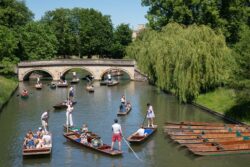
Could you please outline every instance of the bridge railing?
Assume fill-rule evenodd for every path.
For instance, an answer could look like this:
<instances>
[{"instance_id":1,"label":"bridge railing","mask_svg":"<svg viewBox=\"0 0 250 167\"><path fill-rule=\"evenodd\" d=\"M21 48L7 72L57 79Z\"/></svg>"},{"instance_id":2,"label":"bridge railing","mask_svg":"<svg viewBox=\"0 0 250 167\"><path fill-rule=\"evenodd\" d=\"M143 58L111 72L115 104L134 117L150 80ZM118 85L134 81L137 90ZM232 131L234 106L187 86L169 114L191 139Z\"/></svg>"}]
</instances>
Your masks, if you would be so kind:
<instances>
[{"instance_id":1,"label":"bridge railing","mask_svg":"<svg viewBox=\"0 0 250 167\"><path fill-rule=\"evenodd\" d=\"M135 60L125 59L73 59L75 60L69 59L62 59L58 60L53 60L47 61L49 60L37 61L23 61L19 63L18 62L18 67L26 67L43 66L55 66L74 65L103 65L122 66L135 66L136 63Z\"/></svg>"}]
</instances>

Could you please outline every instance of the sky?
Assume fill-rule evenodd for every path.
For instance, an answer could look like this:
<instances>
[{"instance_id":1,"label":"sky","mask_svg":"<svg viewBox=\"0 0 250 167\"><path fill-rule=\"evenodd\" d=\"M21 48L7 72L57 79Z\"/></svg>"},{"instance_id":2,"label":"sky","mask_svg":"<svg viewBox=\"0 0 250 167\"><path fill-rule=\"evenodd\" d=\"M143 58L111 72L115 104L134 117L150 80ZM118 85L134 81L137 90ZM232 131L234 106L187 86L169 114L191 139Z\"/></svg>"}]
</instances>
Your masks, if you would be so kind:
<instances>
[{"instance_id":1,"label":"sky","mask_svg":"<svg viewBox=\"0 0 250 167\"><path fill-rule=\"evenodd\" d=\"M27 6L33 13L34 14L35 20L39 20L44 14L45 12L50 10L54 10L58 8L69 8L71 9L75 7L84 8L92 8L99 11L104 15L108 15L111 16L111 19L114 26L116 26L122 23L129 24L132 29L136 29L138 25L139 24L143 24L147 23L145 16L147 12L148 7L142 7L141 4L141 0L24 0Z\"/></svg>"}]
</instances>

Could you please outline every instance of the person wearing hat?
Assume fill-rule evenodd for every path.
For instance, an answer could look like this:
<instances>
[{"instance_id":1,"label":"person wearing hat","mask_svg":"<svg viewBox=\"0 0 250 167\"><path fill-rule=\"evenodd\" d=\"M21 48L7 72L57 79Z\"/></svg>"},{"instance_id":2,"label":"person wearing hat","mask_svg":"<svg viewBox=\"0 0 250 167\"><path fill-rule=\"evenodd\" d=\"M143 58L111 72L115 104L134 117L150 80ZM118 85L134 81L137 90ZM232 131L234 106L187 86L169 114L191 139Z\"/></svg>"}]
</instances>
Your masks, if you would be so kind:
<instances>
[{"instance_id":1,"label":"person wearing hat","mask_svg":"<svg viewBox=\"0 0 250 167\"><path fill-rule=\"evenodd\" d=\"M48 111L47 111L43 112L43 114L41 116L41 120L42 126L45 132L47 132L48 124L49 115Z\"/></svg>"},{"instance_id":2,"label":"person wearing hat","mask_svg":"<svg viewBox=\"0 0 250 167\"><path fill-rule=\"evenodd\" d=\"M113 149L114 144L117 140L118 142L119 151L121 151L121 147L122 133L121 125L119 123L118 125L118 120L116 119L114 119L114 124L112 126L112 130L113 134L112 135L112 139L111 150L113 150Z\"/></svg>"},{"instance_id":3,"label":"person wearing hat","mask_svg":"<svg viewBox=\"0 0 250 167\"><path fill-rule=\"evenodd\" d=\"M152 105L149 103L147 103L147 108L148 106L147 112L147 116L146 114L148 121L148 127L151 127L149 126L154 127L153 121L154 121L155 116Z\"/></svg>"}]
</instances>

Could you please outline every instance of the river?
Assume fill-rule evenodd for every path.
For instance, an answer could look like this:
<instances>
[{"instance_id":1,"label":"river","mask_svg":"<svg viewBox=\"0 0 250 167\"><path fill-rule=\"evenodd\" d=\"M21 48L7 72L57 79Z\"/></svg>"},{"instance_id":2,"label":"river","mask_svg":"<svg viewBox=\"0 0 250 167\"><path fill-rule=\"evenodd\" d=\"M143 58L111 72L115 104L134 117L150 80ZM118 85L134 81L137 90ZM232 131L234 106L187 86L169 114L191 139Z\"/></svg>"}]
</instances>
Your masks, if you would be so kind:
<instances>
[{"instance_id":1,"label":"river","mask_svg":"<svg viewBox=\"0 0 250 167\"><path fill-rule=\"evenodd\" d=\"M138 160L124 142L122 144L123 156L117 157L113 157L107 156L89 149L80 147L64 138L62 125L65 123L65 110L58 111L54 111L52 106L66 98L67 88L58 88L54 90L50 89L45 82L42 90L35 90L34 85L34 81L21 82L18 89L0 114L0 166L6 167L15 166L25 166L29 167L40 166L49 166L53 167L60 166L68 166L119 167L132 167L136 166L145 167L183 167L181 166L190 167L221 167L250 166L250 154L229 156L209 157L199 157L195 156L186 149L180 147L163 134L163 128L164 122L169 121L198 121L221 122L224 121L203 111L191 105L185 104L181 104L177 101L176 97L166 94L155 87L143 82L131 82L127 80L123 80L120 85L112 87L100 86L99 82L95 82L95 92L91 94L85 91L86 81L82 81L78 84L74 85L77 103L74 107L73 120L75 125L80 126L84 123L87 123L90 130L100 135L104 143L111 144L111 126L118 110L121 95L124 94L128 100L132 103L133 107L132 111L126 116L117 118L122 126L124 136L128 136L138 128L143 121L145 116L147 101L153 105L155 111L156 117L155 121L159 128L157 132L147 141L140 145L131 145L136 153L142 160L142 162ZM43 111L50 109L49 129L53 134L53 151L50 157L33 158L23 159L22 154L22 145L24 136L29 129L34 130L41 126L40 117ZM31 94L28 99L21 99L19 92L24 88L30 90Z\"/></svg>"}]
</instances>

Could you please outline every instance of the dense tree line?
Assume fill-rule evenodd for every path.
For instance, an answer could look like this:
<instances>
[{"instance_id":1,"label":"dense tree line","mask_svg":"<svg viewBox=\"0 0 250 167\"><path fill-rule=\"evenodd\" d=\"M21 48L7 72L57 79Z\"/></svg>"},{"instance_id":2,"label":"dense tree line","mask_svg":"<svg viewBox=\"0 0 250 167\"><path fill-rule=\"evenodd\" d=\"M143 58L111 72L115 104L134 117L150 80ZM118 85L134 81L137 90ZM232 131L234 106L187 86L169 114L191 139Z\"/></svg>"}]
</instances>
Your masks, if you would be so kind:
<instances>
[{"instance_id":1,"label":"dense tree line","mask_svg":"<svg viewBox=\"0 0 250 167\"><path fill-rule=\"evenodd\" d=\"M205 92L226 83L230 78L235 63L230 49L226 45L225 39L222 33L214 31L207 26L202 26L192 25L187 27L174 23L170 23L159 32L152 30L147 30L140 34L139 38L127 48L127 52L128 56L137 60L139 68L149 76L152 82L162 89L170 92L176 94L181 101L186 102L191 101L198 96L200 92Z\"/></svg>"},{"instance_id":2,"label":"dense tree line","mask_svg":"<svg viewBox=\"0 0 250 167\"><path fill-rule=\"evenodd\" d=\"M171 22L175 22L186 25L198 24L199 25L207 25L214 29L221 29L223 33L226 38L228 43L232 44L236 43L239 39L239 34L242 25L250 25L250 4L249 0L142 0L142 5L149 7L147 18L149 22L150 27L154 29L160 29L167 24Z\"/></svg>"},{"instance_id":3,"label":"dense tree line","mask_svg":"<svg viewBox=\"0 0 250 167\"><path fill-rule=\"evenodd\" d=\"M122 24L114 28L110 17L103 14L93 9L85 9L81 8L67 9L62 8L51 11L47 11L44 15L41 20L34 21L32 12L27 7L24 1L14 0L0 0L0 60L1 64L0 69L0 73L8 73L11 68L11 65L21 60L36 60L49 59L61 57L68 58L72 55L82 57L87 55L90 59L94 54L100 57L119 58L123 58L125 55L125 48L132 40L132 30L130 29L128 24Z\"/></svg>"}]
</instances>

